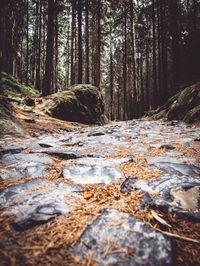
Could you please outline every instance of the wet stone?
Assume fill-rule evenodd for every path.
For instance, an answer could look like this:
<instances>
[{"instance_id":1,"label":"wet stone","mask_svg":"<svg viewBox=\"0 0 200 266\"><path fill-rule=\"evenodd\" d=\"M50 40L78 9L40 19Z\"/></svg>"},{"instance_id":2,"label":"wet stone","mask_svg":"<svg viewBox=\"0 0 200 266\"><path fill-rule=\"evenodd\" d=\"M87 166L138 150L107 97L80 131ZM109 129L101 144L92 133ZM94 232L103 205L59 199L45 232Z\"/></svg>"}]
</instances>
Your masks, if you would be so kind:
<instances>
[{"instance_id":1,"label":"wet stone","mask_svg":"<svg viewBox=\"0 0 200 266\"><path fill-rule=\"evenodd\" d=\"M27 147L25 146L19 146L21 147L16 147L4 148L0 147L0 159L1 159L3 155L8 154L14 154L19 153Z\"/></svg>"},{"instance_id":2,"label":"wet stone","mask_svg":"<svg viewBox=\"0 0 200 266\"><path fill-rule=\"evenodd\" d=\"M169 212L176 216L180 218L187 219L188 219L194 222L199 222L200 220L200 185L196 185L192 184L194 185L183 185L175 187L169 190L169 192L159 197L154 197L150 195L149 194L149 198L144 199L143 203L143 207L153 206L165 212Z\"/></svg>"},{"instance_id":3,"label":"wet stone","mask_svg":"<svg viewBox=\"0 0 200 266\"><path fill-rule=\"evenodd\" d=\"M185 157L177 158L173 156L162 156L158 157L151 157L147 158L147 161L150 165L151 163L150 169L153 170L158 169L169 174L188 175L196 175L200 173L200 169L198 167L188 164L189 163L198 163L198 159L191 157L187 156Z\"/></svg>"},{"instance_id":4,"label":"wet stone","mask_svg":"<svg viewBox=\"0 0 200 266\"><path fill-rule=\"evenodd\" d=\"M91 136L101 136L106 134L103 132L93 132L88 134L89 138Z\"/></svg>"},{"instance_id":5,"label":"wet stone","mask_svg":"<svg viewBox=\"0 0 200 266\"><path fill-rule=\"evenodd\" d=\"M186 176L177 176L164 176L155 181L148 182L148 181L135 178L127 178L122 184L120 190L122 192L126 192L132 190L141 190L151 194L145 195L143 201L142 208L148 208L149 206L153 206L159 208L160 210L170 212L180 217L187 218L194 220L200 220L200 208L199 204L200 200L200 181L199 179Z\"/></svg>"},{"instance_id":6,"label":"wet stone","mask_svg":"<svg viewBox=\"0 0 200 266\"><path fill-rule=\"evenodd\" d=\"M122 178L124 178L124 174L120 171L111 167L88 166L84 165L77 165L75 166L68 166L64 167L63 172L64 179L65 178L70 179L79 184L108 184L118 180Z\"/></svg>"},{"instance_id":7,"label":"wet stone","mask_svg":"<svg viewBox=\"0 0 200 266\"><path fill-rule=\"evenodd\" d=\"M51 148L44 148L33 151L36 153L46 153L46 154L58 157L62 159L68 160L69 159L75 159L80 157L81 156L80 152L70 151L66 149L59 147L60 148L53 147L49 147Z\"/></svg>"},{"instance_id":8,"label":"wet stone","mask_svg":"<svg viewBox=\"0 0 200 266\"><path fill-rule=\"evenodd\" d=\"M15 180L25 177L38 177L42 176L51 172L51 171L48 166L48 164L52 164L53 160L50 158L46 156L39 155L33 154L24 154L19 153L15 154L6 154L1 157L1 162L6 165L4 168L0 169L0 179L1 181L9 179L17 179Z\"/></svg>"},{"instance_id":9,"label":"wet stone","mask_svg":"<svg viewBox=\"0 0 200 266\"><path fill-rule=\"evenodd\" d=\"M103 157L110 156L114 154L119 152L119 150L114 148L108 148L110 149L106 148L102 148L102 149L90 152L91 153L87 155L90 157Z\"/></svg>"},{"instance_id":10,"label":"wet stone","mask_svg":"<svg viewBox=\"0 0 200 266\"><path fill-rule=\"evenodd\" d=\"M149 148L142 145L136 144L132 145L130 147L133 151L133 153L139 155L143 155L148 152Z\"/></svg>"},{"instance_id":11,"label":"wet stone","mask_svg":"<svg viewBox=\"0 0 200 266\"><path fill-rule=\"evenodd\" d=\"M198 167L186 164L171 163L163 162L164 163L159 163L159 165L155 167L157 168L161 171L166 172L167 174L171 174L188 175L195 175L200 174L200 169Z\"/></svg>"},{"instance_id":12,"label":"wet stone","mask_svg":"<svg viewBox=\"0 0 200 266\"><path fill-rule=\"evenodd\" d=\"M151 157L147 158L147 162L150 164L165 163L171 163L173 164L177 163L177 164L189 162L190 163L194 163L199 161L195 158L191 157L186 157L178 158L171 156L154 156L156 157Z\"/></svg>"},{"instance_id":13,"label":"wet stone","mask_svg":"<svg viewBox=\"0 0 200 266\"><path fill-rule=\"evenodd\" d=\"M77 198L81 197L76 193L83 190L78 186L63 183L53 182L47 180L41 179L37 179L21 184L19 184L0 190L0 204L7 208L6 209L3 214L17 216L13 224L13 225L16 230L23 231L32 227L36 225L45 223L59 215L68 213L77 203ZM66 200L66 196L69 197Z\"/></svg>"},{"instance_id":14,"label":"wet stone","mask_svg":"<svg viewBox=\"0 0 200 266\"><path fill-rule=\"evenodd\" d=\"M90 256L101 265L137 266L144 265L156 265L160 266L167 265L174 265L175 261L174 253L175 247L170 239L155 231L147 225L142 222L131 215L120 212L114 209L106 209L92 224L87 227L80 239L72 251L80 260L85 258L86 254Z\"/></svg>"},{"instance_id":15,"label":"wet stone","mask_svg":"<svg viewBox=\"0 0 200 266\"><path fill-rule=\"evenodd\" d=\"M73 161L75 162L82 165L91 166L108 167L114 167L118 166L123 163L129 162L132 159L128 158L96 158L87 157L83 158L80 158Z\"/></svg>"}]
</instances>

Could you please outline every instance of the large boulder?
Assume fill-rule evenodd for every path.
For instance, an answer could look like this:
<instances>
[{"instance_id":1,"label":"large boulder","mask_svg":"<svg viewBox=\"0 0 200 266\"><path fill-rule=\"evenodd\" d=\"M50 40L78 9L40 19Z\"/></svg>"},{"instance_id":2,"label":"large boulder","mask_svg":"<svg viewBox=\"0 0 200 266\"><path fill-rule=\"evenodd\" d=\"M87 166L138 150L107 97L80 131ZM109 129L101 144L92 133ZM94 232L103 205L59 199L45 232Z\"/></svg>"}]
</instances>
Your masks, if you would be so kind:
<instances>
[{"instance_id":1,"label":"large boulder","mask_svg":"<svg viewBox=\"0 0 200 266\"><path fill-rule=\"evenodd\" d=\"M67 90L45 97L44 102L44 111L49 115L56 118L67 121L71 121L83 123L88 124L96 124L104 123L104 106L103 97L98 88L91 85L84 85L75 85L71 87Z\"/></svg>"},{"instance_id":2,"label":"large boulder","mask_svg":"<svg viewBox=\"0 0 200 266\"><path fill-rule=\"evenodd\" d=\"M166 104L154 111L152 117L155 119L165 118L168 120L181 120L186 122L191 123L198 121L200 121L200 83L196 84L186 88L168 100Z\"/></svg>"}]
</instances>

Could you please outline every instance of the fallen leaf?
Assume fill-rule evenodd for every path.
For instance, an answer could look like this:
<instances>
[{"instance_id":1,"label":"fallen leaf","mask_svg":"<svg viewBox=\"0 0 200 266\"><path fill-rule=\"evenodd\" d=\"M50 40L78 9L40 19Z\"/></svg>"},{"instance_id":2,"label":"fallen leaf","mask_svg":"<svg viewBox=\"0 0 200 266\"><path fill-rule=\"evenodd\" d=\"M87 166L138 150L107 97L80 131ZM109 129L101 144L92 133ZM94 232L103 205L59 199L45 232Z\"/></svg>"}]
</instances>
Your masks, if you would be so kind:
<instances>
[{"instance_id":1,"label":"fallen leaf","mask_svg":"<svg viewBox=\"0 0 200 266\"><path fill-rule=\"evenodd\" d=\"M84 199L88 200L93 197L93 193L87 191L86 190L83 194Z\"/></svg>"}]
</instances>

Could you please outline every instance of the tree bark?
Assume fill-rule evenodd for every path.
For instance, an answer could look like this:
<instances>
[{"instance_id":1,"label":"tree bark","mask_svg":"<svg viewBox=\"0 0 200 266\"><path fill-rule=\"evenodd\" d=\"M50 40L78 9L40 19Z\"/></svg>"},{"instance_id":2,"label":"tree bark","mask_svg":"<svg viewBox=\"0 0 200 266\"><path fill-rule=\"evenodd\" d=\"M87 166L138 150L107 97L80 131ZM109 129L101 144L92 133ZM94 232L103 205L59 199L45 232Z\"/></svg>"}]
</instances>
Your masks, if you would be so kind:
<instances>
[{"instance_id":1,"label":"tree bark","mask_svg":"<svg viewBox=\"0 0 200 266\"><path fill-rule=\"evenodd\" d=\"M90 76L89 63L90 65L89 58L89 0L85 0L85 83L89 84L90 82Z\"/></svg>"},{"instance_id":2,"label":"tree bark","mask_svg":"<svg viewBox=\"0 0 200 266\"><path fill-rule=\"evenodd\" d=\"M82 0L78 0L78 83L81 84L82 82L82 63L83 65L82 58Z\"/></svg>"},{"instance_id":3,"label":"tree bark","mask_svg":"<svg viewBox=\"0 0 200 266\"><path fill-rule=\"evenodd\" d=\"M53 71L53 56L54 38L54 0L48 0L48 13L47 32L46 51L45 73L44 77L43 88L43 95L45 96L50 94L51 92L52 79Z\"/></svg>"}]
</instances>

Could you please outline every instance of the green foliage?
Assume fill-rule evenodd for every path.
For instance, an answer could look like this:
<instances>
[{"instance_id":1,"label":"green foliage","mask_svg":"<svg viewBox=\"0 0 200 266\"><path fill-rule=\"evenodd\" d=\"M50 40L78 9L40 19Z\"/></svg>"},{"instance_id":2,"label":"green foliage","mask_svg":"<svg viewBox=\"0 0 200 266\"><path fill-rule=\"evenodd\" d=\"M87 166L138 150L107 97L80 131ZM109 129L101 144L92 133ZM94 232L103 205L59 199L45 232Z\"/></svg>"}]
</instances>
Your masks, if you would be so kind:
<instances>
[{"instance_id":1,"label":"green foliage","mask_svg":"<svg viewBox=\"0 0 200 266\"><path fill-rule=\"evenodd\" d=\"M8 97L12 99L20 99L25 96L37 97L39 95L38 91L29 86L27 86L21 83L14 77L4 72L2 72L1 75L0 86L1 90L0 93L3 95Z\"/></svg>"}]
</instances>

